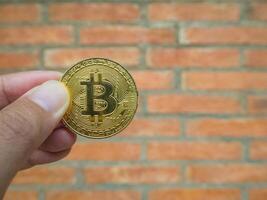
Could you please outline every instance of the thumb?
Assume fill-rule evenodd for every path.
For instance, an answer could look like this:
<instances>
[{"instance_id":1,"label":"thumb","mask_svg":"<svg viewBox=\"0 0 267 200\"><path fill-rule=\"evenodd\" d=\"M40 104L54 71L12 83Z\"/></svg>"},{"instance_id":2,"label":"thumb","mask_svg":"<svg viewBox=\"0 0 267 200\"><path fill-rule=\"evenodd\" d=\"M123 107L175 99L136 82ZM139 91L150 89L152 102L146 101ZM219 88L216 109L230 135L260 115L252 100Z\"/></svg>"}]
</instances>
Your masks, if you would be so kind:
<instances>
[{"instance_id":1,"label":"thumb","mask_svg":"<svg viewBox=\"0 0 267 200\"><path fill-rule=\"evenodd\" d=\"M56 126L68 108L69 102L69 95L64 85L57 81L49 81L29 91L17 100L0 111L0 161L0 166L6 166L11 171L16 172L30 153L41 145L41 144L49 135ZM5 163L1 163L1 162L5 161Z\"/></svg>"}]
</instances>

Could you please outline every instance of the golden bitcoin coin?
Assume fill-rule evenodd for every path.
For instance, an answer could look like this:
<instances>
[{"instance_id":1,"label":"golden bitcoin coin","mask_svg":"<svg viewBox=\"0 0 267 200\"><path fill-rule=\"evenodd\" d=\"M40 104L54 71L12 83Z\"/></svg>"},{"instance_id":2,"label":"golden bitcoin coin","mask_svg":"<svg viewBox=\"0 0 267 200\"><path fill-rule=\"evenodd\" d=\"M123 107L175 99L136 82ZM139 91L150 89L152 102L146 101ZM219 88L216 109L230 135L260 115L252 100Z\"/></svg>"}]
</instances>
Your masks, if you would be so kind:
<instances>
[{"instance_id":1,"label":"golden bitcoin coin","mask_svg":"<svg viewBox=\"0 0 267 200\"><path fill-rule=\"evenodd\" d=\"M91 138L104 138L112 136L124 129L132 120L137 108L138 96L137 88L133 79L129 73L119 64L111 60L100 58L93 58L91 59L83 60L66 71L61 80L64 83L68 90L70 95L71 101L69 108L63 118L63 123L72 131L80 135Z\"/></svg>"}]
</instances>

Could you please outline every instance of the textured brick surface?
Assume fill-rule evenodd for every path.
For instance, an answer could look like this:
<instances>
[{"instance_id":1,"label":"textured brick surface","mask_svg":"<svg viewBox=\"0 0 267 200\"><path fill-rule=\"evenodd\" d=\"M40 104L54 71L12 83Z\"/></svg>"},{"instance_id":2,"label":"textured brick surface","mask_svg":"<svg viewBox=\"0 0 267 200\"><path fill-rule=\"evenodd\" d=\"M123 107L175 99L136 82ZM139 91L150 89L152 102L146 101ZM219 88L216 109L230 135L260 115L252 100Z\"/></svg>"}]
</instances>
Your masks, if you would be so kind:
<instances>
[{"instance_id":1,"label":"textured brick surface","mask_svg":"<svg viewBox=\"0 0 267 200\"><path fill-rule=\"evenodd\" d=\"M191 27L185 30L186 43L199 44L233 44L238 45L243 44L250 45L255 44L262 45L267 44L267 40L266 36L267 32L267 28L265 27L242 26L240 27L226 26L228 27Z\"/></svg>"},{"instance_id":2,"label":"textured brick surface","mask_svg":"<svg viewBox=\"0 0 267 200\"><path fill-rule=\"evenodd\" d=\"M177 67L177 68L182 67L197 67L204 68L209 67L220 68L227 68L234 67L238 66L239 62L239 52L234 49L216 49L204 48L206 49L200 48L160 48L153 48L148 51L147 56L147 61L150 66L155 67L161 68L168 67L172 68Z\"/></svg>"},{"instance_id":3,"label":"textured brick surface","mask_svg":"<svg viewBox=\"0 0 267 200\"><path fill-rule=\"evenodd\" d=\"M179 173L180 171L178 167L152 167L105 167L91 168L86 170L85 174L87 182L97 184L103 183L126 184L133 183L138 184L138 183L142 184L167 183L173 183L178 182L179 178Z\"/></svg>"},{"instance_id":4,"label":"textured brick surface","mask_svg":"<svg viewBox=\"0 0 267 200\"><path fill-rule=\"evenodd\" d=\"M37 200L38 198L38 194L37 192L27 191L17 191L12 190L8 191L5 197L5 200L15 200L13 199L20 200L26 200L24 199L31 200Z\"/></svg>"},{"instance_id":5,"label":"textured brick surface","mask_svg":"<svg viewBox=\"0 0 267 200\"><path fill-rule=\"evenodd\" d=\"M267 176L266 165L240 164L239 164L217 165L219 164L215 165L197 165L189 166L187 170L187 175L189 180L193 182L204 183L253 183L266 182L267 178Z\"/></svg>"},{"instance_id":6,"label":"textured brick surface","mask_svg":"<svg viewBox=\"0 0 267 200\"><path fill-rule=\"evenodd\" d=\"M114 199L119 200L141 200L141 196L139 192L127 190L119 191L100 190L96 190L96 191L89 192L83 191L57 191L49 192L46 199L49 200L64 200L68 199L85 200L97 199L106 200Z\"/></svg>"},{"instance_id":7,"label":"textured brick surface","mask_svg":"<svg viewBox=\"0 0 267 200\"><path fill-rule=\"evenodd\" d=\"M136 44L141 43L162 44L171 44L175 42L175 34L174 29L147 28L141 27L116 26L112 27L101 27L83 28L80 33L80 39L82 44Z\"/></svg>"},{"instance_id":8,"label":"textured brick surface","mask_svg":"<svg viewBox=\"0 0 267 200\"><path fill-rule=\"evenodd\" d=\"M70 20L79 22L80 21L100 21L115 22L113 21L122 22L129 22L136 21L140 15L140 11L138 5L129 3L120 3L116 4L108 3L87 3L89 4L83 3L63 3L61 4L51 4L49 7L49 18L54 21L66 21Z\"/></svg>"},{"instance_id":9,"label":"textured brick surface","mask_svg":"<svg viewBox=\"0 0 267 200\"><path fill-rule=\"evenodd\" d=\"M148 146L148 159L155 160L237 160L241 159L241 145L237 143L209 142L211 143L205 142L151 142ZM168 149L168 151L165 150ZM216 149L216 151L213 150Z\"/></svg>"},{"instance_id":10,"label":"textured brick surface","mask_svg":"<svg viewBox=\"0 0 267 200\"><path fill-rule=\"evenodd\" d=\"M21 171L16 177L13 181L14 184L58 184L71 183L75 180L74 169L65 167L52 168L42 167L38 167L27 170Z\"/></svg>"},{"instance_id":11,"label":"textured brick surface","mask_svg":"<svg viewBox=\"0 0 267 200\"><path fill-rule=\"evenodd\" d=\"M156 3L149 5L149 9L148 13L151 20L156 21L171 20L188 21L192 20L193 21L236 21L239 19L240 12L239 4L213 4L205 3L207 4L201 3L187 3L189 4L183 3L172 4L164 3Z\"/></svg>"},{"instance_id":12,"label":"textured brick surface","mask_svg":"<svg viewBox=\"0 0 267 200\"><path fill-rule=\"evenodd\" d=\"M166 200L265 200L267 195L267 12L267 2L263 0L149 0L124 0L42 1L14 1L2 0L0 6L0 73L5 73L36 69L63 71L81 60L92 57L103 57L116 61L127 68L135 80L139 93L139 105L136 117L128 127L119 134L111 138L103 140L92 140L79 137L70 154L62 161L46 166L37 167L18 173L4 200Z\"/></svg>"},{"instance_id":13,"label":"textured brick surface","mask_svg":"<svg viewBox=\"0 0 267 200\"><path fill-rule=\"evenodd\" d=\"M186 200L204 200L202 199L209 200L215 200L213 199L220 200L239 200L241 199L241 195L239 191L234 189L183 189L177 188L179 189L167 189L155 190L151 192L149 196L149 200L163 200L161 199L168 200L175 200L179 199Z\"/></svg>"},{"instance_id":14,"label":"textured brick surface","mask_svg":"<svg viewBox=\"0 0 267 200\"><path fill-rule=\"evenodd\" d=\"M27 22L32 22L39 21L41 15L39 6L36 4L29 4L15 5L10 4L6 5L1 5L0 10L0 22L2 23L6 23Z\"/></svg>"}]
</instances>

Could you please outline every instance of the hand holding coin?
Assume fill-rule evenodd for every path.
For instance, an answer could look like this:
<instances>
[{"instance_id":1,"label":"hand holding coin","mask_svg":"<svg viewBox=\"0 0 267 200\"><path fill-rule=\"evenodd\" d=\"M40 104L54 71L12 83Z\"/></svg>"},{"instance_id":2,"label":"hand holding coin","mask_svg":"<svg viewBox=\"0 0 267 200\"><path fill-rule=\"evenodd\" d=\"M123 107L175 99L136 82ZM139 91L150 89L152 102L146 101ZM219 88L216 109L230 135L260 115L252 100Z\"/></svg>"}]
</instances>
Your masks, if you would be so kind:
<instances>
[{"instance_id":1,"label":"hand holding coin","mask_svg":"<svg viewBox=\"0 0 267 200\"><path fill-rule=\"evenodd\" d=\"M31 167L35 165L53 162L61 159L67 155L75 141L76 135L65 129L59 122L61 120L69 105L69 96L63 84L57 80L61 77L61 73L44 71L27 72L5 75L0 76L0 153L0 199L2 199L5 191L11 180L19 170Z\"/></svg>"}]
</instances>

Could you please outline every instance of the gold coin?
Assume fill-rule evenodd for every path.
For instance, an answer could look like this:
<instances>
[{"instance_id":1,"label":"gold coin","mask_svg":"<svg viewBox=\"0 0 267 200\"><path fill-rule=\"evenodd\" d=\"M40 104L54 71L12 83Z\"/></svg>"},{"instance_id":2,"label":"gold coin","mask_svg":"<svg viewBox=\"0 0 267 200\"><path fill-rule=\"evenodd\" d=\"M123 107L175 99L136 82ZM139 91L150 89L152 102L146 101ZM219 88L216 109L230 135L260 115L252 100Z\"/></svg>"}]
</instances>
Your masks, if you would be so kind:
<instances>
[{"instance_id":1,"label":"gold coin","mask_svg":"<svg viewBox=\"0 0 267 200\"><path fill-rule=\"evenodd\" d=\"M107 59L99 58L91 58L78 63L66 71L61 80L64 83L68 90L70 95L71 101L69 108L63 118L63 123L72 131L80 135L91 138L104 138L112 136L123 130L132 120L137 108L138 96L137 88L133 79L126 69L116 62Z\"/></svg>"}]
</instances>

